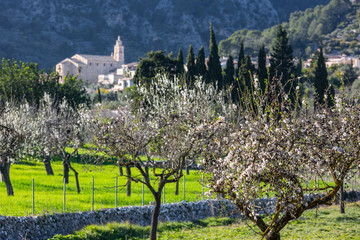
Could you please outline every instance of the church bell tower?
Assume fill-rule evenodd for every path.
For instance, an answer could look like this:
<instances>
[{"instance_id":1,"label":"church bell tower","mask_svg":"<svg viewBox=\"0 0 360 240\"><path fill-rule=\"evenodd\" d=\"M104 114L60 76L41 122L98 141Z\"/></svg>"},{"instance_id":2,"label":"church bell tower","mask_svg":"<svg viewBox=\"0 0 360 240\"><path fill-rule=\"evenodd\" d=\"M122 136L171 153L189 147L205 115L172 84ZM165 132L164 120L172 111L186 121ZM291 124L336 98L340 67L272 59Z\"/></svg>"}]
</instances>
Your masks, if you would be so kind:
<instances>
[{"instance_id":1,"label":"church bell tower","mask_svg":"<svg viewBox=\"0 0 360 240\"><path fill-rule=\"evenodd\" d=\"M114 51L112 55L113 58L118 62L119 62L120 67L123 63L124 65L124 47L120 38L120 36L118 36L118 40L117 38L116 43L114 47Z\"/></svg>"}]
</instances>

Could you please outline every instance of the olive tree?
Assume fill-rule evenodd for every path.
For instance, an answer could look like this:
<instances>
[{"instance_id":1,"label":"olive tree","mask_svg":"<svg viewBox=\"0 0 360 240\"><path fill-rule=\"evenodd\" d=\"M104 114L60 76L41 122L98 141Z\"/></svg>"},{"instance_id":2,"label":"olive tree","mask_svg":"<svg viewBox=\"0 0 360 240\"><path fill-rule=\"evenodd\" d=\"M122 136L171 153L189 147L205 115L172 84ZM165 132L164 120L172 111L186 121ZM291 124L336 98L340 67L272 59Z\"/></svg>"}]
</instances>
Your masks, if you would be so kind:
<instances>
[{"instance_id":1,"label":"olive tree","mask_svg":"<svg viewBox=\"0 0 360 240\"><path fill-rule=\"evenodd\" d=\"M349 102L340 97L336 97L336 105L332 108L324 107L311 115L305 101L302 110L292 108L291 101L286 100L287 96L283 95L282 101L278 101L279 97L274 97L274 101L257 107L255 111L241 111L241 121L235 123L223 123L229 131L224 134L220 134L215 142L208 144L207 154L204 154L206 170L210 173L208 182L213 192L222 194L232 201L246 217L256 225L265 239L280 239L280 231L291 221L301 216L304 211L318 206L322 204L331 204L340 188L346 175L359 159L360 155L360 105L358 101ZM268 195L276 197L276 206L270 212L256 204L256 199L264 197ZM315 194L316 198L309 198L309 194ZM259 210L265 212L264 216L259 214Z\"/></svg>"},{"instance_id":2,"label":"olive tree","mask_svg":"<svg viewBox=\"0 0 360 240\"><path fill-rule=\"evenodd\" d=\"M182 171L188 159L193 159L199 154L202 147L216 135L217 127L222 119L218 117L218 112L222 112L225 105L220 94L211 86L207 86L201 81L197 81L191 89L186 86L181 86L178 79L171 80L165 77L158 76L156 83L153 87L143 86L137 86L137 92L140 97L135 109L121 108L116 116L112 116L101 111L101 114L96 114L90 117L90 121L93 130L94 142L112 157L116 157L121 165L136 168L141 175L127 175L128 179L137 183L142 183L148 187L154 197L155 203L152 215L150 239L156 239L156 234L161 204L161 193L166 184L178 181L182 176ZM155 157L163 159L164 163L161 169L154 167Z\"/></svg>"}]
</instances>

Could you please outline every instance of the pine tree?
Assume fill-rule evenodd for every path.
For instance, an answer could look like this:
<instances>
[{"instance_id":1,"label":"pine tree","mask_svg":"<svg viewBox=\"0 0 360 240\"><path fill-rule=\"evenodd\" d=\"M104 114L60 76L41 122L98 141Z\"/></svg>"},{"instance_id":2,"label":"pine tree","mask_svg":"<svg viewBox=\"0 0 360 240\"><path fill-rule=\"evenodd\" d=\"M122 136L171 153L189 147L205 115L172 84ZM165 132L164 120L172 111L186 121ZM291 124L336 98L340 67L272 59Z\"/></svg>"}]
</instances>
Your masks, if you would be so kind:
<instances>
[{"instance_id":1,"label":"pine tree","mask_svg":"<svg viewBox=\"0 0 360 240\"><path fill-rule=\"evenodd\" d=\"M316 93L315 98L315 108L318 106L324 106L325 104L329 106L333 106L334 102L333 103L334 95L334 91L333 87L329 84L327 71L322 47L321 47L319 52L315 56L313 60L315 63L315 70L313 82L315 89Z\"/></svg>"},{"instance_id":2,"label":"pine tree","mask_svg":"<svg viewBox=\"0 0 360 240\"><path fill-rule=\"evenodd\" d=\"M219 55L218 54L218 47L216 43L215 36L212 26L211 22L210 25L210 54L208 64L208 68L209 78L210 82L216 86L216 85L221 89L223 85L222 82L222 72Z\"/></svg>"},{"instance_id":3,"label":"pine tree","mask_svg":"<svg viewBox=\"0 0 360 240\"><path fill-rule=\"evenodd\" d=\"M186 83L191 89L194 83L194 77L196 72L195 63L194 55L192 45L190 44L186 61L187 66L186 79Z\"/></svg>"},{"instance_id":4,"label":"pine tree","mask_svg":"<svg viewBox=\"0 0 360 240\"><path fill-rule=\"evenodd\" d=\"M234 84L234 73L235 69L234 68L234 64L233 57L231 56L229 56L228 60L227 60L225 69L224 70L224 77L223 84L224 82L224 87L229 87L230 85Z\"/></svg>"},{"instance_id":5,"label":"pine tree","mask_svg":"<svg viewBox=\"0 0 360 240\"><path fill-rule=\"evenodd\" d=\"M180 48L178 52L176 66L176 73L179 77L183 75L184 71L184 65L183 54L181 48Z\"/></svg>"},{"instance_id":6,"label":"pine tree","mask_svg":"<svg viewBox=\"0 0 360 240\"><path fill-rule=\"evenodd\" d=\"M265 92L266 84L266 80L268 77L268 75L266 65L266 57L265 46L263 45L260 49L258 55L258 64L257 75L259 83L260 86L259 86L263 94Z\"/></svg>"},{"instance_id":7,"label":"pine tree","mask_svg":"<svg viewBox=\"0 0 360 240\"><path fill-rule=\"evenodd\" d=\"M297 85L296 80L292 79L295 70L292 53L293 53L292 48L288 42L288 38L286 30L280 25L277 30L275 42L273 46L272 45L270 64L270 76L271 78L269 82L271 82L273 78L277 78L281 83L285 91L289 96L294 104L295 98L295 89Z\"/></svg>"},{"instance_id":8,"label":"pine tree","mask_svg":"<svg viewBox=\"0 0 360 240\"><path fill-rule=\"evenodd\" d=\"M245 56L244 53L244 44L242 40L240 44L240 49L238 57L238 65L236 71L236 78L240 77L239 76L238 73L239 73L242 62L243 61Z\"/></svg>"}]
</instances>

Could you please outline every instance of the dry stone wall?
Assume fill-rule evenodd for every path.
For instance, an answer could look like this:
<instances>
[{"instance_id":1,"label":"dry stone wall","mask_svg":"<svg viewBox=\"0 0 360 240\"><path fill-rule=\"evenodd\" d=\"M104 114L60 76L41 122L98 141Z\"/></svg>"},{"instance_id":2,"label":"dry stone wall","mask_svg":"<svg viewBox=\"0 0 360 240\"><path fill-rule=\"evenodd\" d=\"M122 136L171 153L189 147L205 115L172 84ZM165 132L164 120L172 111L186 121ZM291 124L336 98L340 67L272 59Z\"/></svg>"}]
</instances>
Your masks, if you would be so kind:
<instances>
[{"instance_id":1,"label":"dry stone wall","mask_svg":"<svg viewBox=\"0 0 360 240\"><path fill-rule=\"evenodd\" d=\"M153 206L131 206L90 212L66 213L59 214L21 217L10 217L0 216L0 239L12 240L35 239L47 239L57 234L68 234L74 231L79 230L88 225L97 224L105 224L111 222L127 222L140 225L149 225L151 220L151 215ZM207 200L196 202L184 202L173 204L166 204L162 205L160 215L160 221L191 221L216 216L242 217L233 204L226 200ZM268 212L273 209L276 202L276 198L266 198L257 200L257 204ZM347 192L344 198L348 201L356 201L360 199L360 192ZM311 194L310 199L316 197ZM263 212L259 212L261 215Z\"/></svg>"}]
</instances>

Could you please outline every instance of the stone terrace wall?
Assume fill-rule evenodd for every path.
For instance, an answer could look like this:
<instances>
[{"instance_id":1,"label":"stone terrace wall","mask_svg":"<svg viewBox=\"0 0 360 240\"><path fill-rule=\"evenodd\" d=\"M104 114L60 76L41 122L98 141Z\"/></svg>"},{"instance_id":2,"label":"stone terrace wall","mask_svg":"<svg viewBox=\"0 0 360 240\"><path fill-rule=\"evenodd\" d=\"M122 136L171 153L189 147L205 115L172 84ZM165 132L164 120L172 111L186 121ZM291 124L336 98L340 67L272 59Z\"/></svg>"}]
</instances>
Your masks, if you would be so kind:
<instances>
[{"instance_id":1,"label":"stone terrace wall","mask_svg":"<svg viewBox=\"0 0 360 240\"><path fill-rule=\"evenodd\" d=\"M0 216L0 239L12 240L33 239L47 239L57 234L68 234L74 231L79 230L88 225L95 224L105 224L111 222L128 222L133 224L146 225L150 224L153 206L132 206L128 207L124 207L90 212L68 213L59 214L23 217L8 217ZM188 221L207 218L213 216L220 216L241 217L236 208L232 203L226 200L207 200L196 202L185 202L174 204L166 204L161 206L160 221ZM263 207L267 211L271 211L276 201L276 198L259 199L257 203ZM345 197L347 201L356 201L360 199L360 192L348 192ZM312 198L315 196L308 196Z\"/></svg>"}]
</instances>

